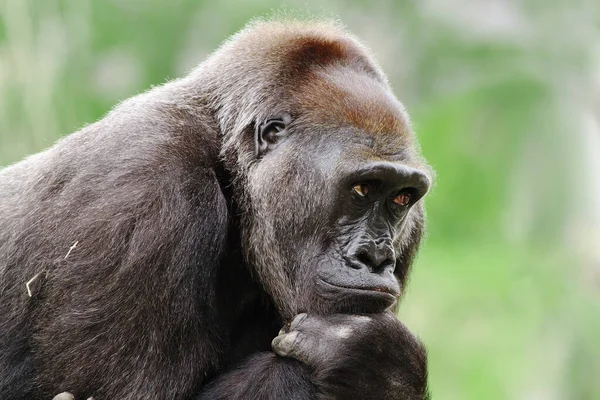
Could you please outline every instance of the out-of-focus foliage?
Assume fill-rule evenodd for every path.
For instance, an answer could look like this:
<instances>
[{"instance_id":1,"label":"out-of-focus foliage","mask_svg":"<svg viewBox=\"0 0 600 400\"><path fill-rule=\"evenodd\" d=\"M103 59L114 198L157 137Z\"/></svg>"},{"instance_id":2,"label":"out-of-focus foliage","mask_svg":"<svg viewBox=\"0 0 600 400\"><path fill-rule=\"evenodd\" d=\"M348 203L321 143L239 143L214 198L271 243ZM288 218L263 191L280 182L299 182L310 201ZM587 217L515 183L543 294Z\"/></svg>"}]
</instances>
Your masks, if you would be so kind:
<instances>
[{"instance_id":1,"label":"out-of-focus foliage","mask_svg":"<svg viewBox=\"0 0 600 400\"><path fill-rule=\"evenodd\" d=\"M600 4L596 1L423 0L417 1L333 1L323 5L316 0L289 1L286 8L339 17L374 50L397 93L410 112L424 153L437 172L437 184L428 198L429 233L399 315L429 346L432 390L435 399L600 399ZM57 138L101 117L116 102L188 71L252 17L268 14L282 5L276 1L109 0L0 0L0 165L7 165L51 145Z\"/></svg>"}]
</instances>

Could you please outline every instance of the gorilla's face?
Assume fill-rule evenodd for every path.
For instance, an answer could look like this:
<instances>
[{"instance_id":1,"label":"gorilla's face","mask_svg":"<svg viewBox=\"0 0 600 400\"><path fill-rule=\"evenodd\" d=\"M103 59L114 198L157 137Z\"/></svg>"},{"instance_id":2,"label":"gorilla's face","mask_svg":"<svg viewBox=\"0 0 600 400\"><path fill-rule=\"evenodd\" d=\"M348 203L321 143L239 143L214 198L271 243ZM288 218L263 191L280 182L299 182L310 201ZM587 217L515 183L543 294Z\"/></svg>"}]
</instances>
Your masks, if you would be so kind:
<instances>
[{"instance_id":1,"label":"gorilla's face","mask_svg":"<svg viewBox=\"0 0 600 400\"><path fill-rule=\"evenodd\" d=\"M324 236L326 244L315 258L313 280L305 290L313 293L312 298L318 298L328 312L377 312L393 305L400 294L400 283L397 278L406 276L406 270L395 276L396 268L405 269L409 266L397 261L403 249L402 242L403 236L411 235L416 220L422 221L422 210L419 201L429 189L429 180L423 171L397 162L379 159L351 163L348 159L340 162L347 168L340 168L335 182L336 190L332 197L331 213ZM420 238L411 238L411 243L416 246Z\"/></svg>"},{"instance_id":2,"label":"gorilla's face","mask_svg":"<svg viewBox=\"0 0 600 400\"><path fill-rule=\"evenodd\" d=\"M276 115L257 125L255 136L256 156L260 159L249 173L250 203L253 209L246 245L249 257L264 285L286 316L305 311L320 313L344 312L353 313L379 312L393 305L398 298L422 230L423 216L421 200L430 186L427 166L420 167L419 158L412 146L412 135L402 113L396 111L394 124L331 124L327 114L320 123L318 114L304 114L295 118L289 114Z\"/></svg>"}]
</instances>

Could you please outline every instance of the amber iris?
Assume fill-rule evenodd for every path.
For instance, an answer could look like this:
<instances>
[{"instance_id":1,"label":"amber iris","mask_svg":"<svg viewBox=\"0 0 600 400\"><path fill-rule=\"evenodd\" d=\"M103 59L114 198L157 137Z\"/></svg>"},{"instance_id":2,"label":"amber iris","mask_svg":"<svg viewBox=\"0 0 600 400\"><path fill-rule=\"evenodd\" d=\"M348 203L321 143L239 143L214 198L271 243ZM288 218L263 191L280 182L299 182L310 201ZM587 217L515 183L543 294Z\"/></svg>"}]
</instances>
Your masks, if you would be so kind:
<instances>
[{"instance_id":1,"label":"amber iris","mask_svg":"<svg viewBox=\"0 0 600 400\"><path fill-rule=\"evenodd\" d=\"M411 197L410 193L405 192L401 192L400 194L396 196L393 200L394 203L401 206L405 206L409 204L411 199Z\"/></svg>"},{"instance_id":2,"label":"amber iris","mask_svg":"<svg viewBox=\"0 0 600 400\"><path fill-rule=\"evenodd\" d=\"M369 190L368 185L364 184L358 184L354 186L353 189L359 196L364 197L368 194Z\"/></svg>"}]
</instances>

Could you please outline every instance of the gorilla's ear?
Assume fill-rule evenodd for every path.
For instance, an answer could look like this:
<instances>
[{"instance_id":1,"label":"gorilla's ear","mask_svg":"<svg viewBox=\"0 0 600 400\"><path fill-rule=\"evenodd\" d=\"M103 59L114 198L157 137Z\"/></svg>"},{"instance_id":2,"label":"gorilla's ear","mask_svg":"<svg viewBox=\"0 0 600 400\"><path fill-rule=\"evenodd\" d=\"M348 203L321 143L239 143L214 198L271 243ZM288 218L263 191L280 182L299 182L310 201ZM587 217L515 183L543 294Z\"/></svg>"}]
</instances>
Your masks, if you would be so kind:
<instances>
[{"instance_id":1,"label":"gorilla's ear","mask_svg":"<svg viewBox=\"0 0 600 400\"><path fill-rule=\"evenodd\" d=\"M265 154L277 145L277 143L289 134L288 127L292 120L291 116L288 113L280 116L270 118L256 125L255 136L255 153L257 158L261 158Z\"/></svg>"}]
</instances>

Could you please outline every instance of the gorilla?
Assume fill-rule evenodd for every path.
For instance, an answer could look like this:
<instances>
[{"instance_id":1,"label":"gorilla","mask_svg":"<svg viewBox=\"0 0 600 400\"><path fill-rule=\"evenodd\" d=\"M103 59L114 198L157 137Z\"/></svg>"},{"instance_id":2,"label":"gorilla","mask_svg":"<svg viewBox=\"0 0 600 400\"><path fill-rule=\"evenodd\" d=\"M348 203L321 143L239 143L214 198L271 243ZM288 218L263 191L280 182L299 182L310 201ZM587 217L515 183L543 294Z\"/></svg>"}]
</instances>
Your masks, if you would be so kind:
<instances>
[{"instance_id":1,"label":"gorilla","mask_svg":"<svg viewBox=\"0 0 600 400\"><path fill-rule=\"evenodd\" d=\"M0 171L0 399L49 399L64 391L79 399L113 400L212 399L427 399L426 351L420 342L393 314L422 236L424 221L422 198L429 188L433 174L420 154L405 108L393 95L385 76L368 50L336 21L256 20L226 42L190 74L122 102L100 120L64 138L50 148Z\"/></svg>"}]
</instances>

